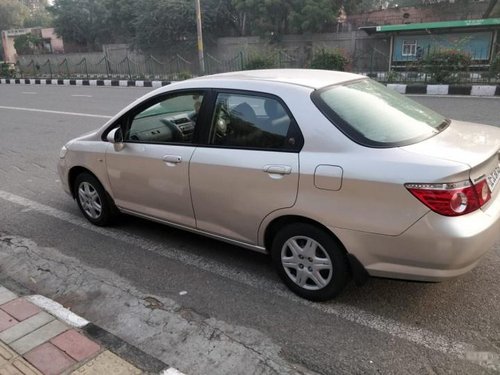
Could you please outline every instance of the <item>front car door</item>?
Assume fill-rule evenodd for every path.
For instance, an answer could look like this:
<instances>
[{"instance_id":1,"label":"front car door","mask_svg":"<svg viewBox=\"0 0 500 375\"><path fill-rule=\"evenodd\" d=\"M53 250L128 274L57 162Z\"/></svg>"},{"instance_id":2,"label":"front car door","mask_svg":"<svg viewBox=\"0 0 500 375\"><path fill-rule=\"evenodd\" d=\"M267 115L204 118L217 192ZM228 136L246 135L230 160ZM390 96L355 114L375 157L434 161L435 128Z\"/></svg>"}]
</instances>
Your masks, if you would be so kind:
<instances>
[{"instance_id":1,"label":"front car door","mask_svg":"<svg viewBox=\"0 0 500 375\"><path fill-rule=\"evenodd\" d=\"M123 211L155 218L194 228L195 222L189 187L189 163L195 149L199 128L199 112L205 95L205 91L194 90L170 93L154 98L139 106L119 121L123 136L123 147L109 144L106 154L106 163L110 184L116 205Z\"/></svg>"},{"instance_id":2,"label":"front car door","mask_svg":"<svg viewBox=\"0 0 500 375\"><path fill-rule=\"evenodd\" d=\"M259 225L268 214L276 210L293 206L297 197L299 174L299 162L298 153L303 143L303 138L294 120L284 104L279 98L265 94L236 91L218 91L216 96L207 144L197 148L192 157L190 167L190 181L192 198L198 229L249 244L256 244Z\"/></svg>"}]
</instances>

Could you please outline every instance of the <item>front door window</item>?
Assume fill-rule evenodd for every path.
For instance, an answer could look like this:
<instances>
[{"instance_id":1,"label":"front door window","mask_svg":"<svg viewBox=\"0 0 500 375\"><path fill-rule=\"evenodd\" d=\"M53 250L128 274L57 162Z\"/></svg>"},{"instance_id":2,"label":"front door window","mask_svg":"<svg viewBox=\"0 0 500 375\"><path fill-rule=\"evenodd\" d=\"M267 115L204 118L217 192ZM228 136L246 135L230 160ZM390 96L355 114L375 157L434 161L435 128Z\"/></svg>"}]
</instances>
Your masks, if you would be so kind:
<instances>
[{"instance_id":1,"label":"front door window","mask_svg":"<svg viewBox=\"0 0 500 375\"><path fill-rule=\"evenodd\" d=\"M161 100L154 103L133 116L128 127L125 132L124 141L129 142L154 143L173 143L188 144L192 143L198 114L203 98L202 93L184 93Z\"/></svg>"}]
</instances>

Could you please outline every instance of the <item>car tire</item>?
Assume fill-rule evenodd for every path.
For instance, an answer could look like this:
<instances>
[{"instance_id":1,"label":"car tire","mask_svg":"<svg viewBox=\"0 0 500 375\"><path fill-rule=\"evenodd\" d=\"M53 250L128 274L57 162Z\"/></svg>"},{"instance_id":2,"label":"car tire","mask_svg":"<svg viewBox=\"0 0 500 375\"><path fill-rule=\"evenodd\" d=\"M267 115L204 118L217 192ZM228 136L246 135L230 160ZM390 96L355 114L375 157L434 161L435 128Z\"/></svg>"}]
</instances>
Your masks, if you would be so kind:
<instances>
[{"instance_id":1,"label":"car tire","mask_svg":"<svg viewBox=\"0 0 500 375\"><path fill-rule=\"evenodd\" d=\"M117 210L111 198L97 178L89 173L85 172L78 175L76 178L74 186L74 195L80 209L87 220L96 225L101 226L105 226L111 224L117 213Z\"/></svg>"},{"instance_id":2,"label":"car tire","mask_svg":"<svg viewBox=\"0 0 500 375\"><path fill-rule=\"evenodd\" d=\"M330 233L313 225L305 223L296 223L288 225L280 230L273 239L271 250L272 259L279 275L287 286L296 294L306 299L314 301L323 301L334 298L343 290L349 278L349 266L345 250Z\"/></svg>"}]
</instances>

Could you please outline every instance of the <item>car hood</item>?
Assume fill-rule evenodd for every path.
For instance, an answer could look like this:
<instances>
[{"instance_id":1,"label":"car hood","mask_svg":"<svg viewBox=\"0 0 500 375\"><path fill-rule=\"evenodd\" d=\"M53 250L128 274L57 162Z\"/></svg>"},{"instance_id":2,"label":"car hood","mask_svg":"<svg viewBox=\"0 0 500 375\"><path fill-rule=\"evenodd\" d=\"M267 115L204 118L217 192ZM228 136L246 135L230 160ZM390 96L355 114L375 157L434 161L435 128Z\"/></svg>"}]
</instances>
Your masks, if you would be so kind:
<instances>
[{"instance_id":1,"label":"car hood","mask_svg":"<svg viewBox=\"0 0 500 375\"><path fill-rule=\"evenodd\" d=\"M64 146L69 147L73 144L76 143L83 141L98 141L101 139L97 130L93 130L85 133L71 140Z\"/></svg>"},{"instance_id":2,"label":"car hood","mask_svg":"<svg viewBox=\"0 0 500 375\"><path fill-rule=\"evenodd\" d=\"M465 164L479 173L483 172L481 166L485 165L486 170L498 163L498 158L500 147L500 128L491 126L453 120L451 124L444 130L440 133L426 140L412 145L401 147L402 150L409 152L452 161Z\"/></svg>"}]
</instances>

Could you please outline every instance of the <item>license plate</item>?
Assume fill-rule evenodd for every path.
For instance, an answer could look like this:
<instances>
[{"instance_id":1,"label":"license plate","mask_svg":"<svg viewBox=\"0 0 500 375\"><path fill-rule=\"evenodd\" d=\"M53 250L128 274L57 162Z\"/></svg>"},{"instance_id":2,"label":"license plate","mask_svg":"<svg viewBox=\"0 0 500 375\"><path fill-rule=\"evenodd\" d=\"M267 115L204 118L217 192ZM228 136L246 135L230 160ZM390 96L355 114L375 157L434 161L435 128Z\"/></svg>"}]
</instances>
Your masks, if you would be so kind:
<instances>
[{"instance_id":1,"label":"license plate","mask_svg":"<svg viewBox=\"0 0 500 375\"><path fill-rule=\"evenodd\" d=\"M492 173L488 176L487 177L487 183L491 193L492 192L493 192L496 186L500 180L500 165L494 169Z\"/></svg>"}]
</instances>

